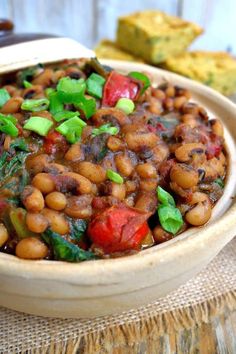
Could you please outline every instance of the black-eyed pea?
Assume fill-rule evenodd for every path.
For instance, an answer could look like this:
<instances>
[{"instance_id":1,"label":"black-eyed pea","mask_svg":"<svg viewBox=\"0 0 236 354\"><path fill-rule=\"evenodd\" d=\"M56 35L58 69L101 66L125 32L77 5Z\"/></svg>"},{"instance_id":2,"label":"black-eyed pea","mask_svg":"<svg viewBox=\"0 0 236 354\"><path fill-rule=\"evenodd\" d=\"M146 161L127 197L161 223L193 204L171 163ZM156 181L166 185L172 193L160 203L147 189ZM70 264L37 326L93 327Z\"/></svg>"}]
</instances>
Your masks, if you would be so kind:
<instances>
[{"instance_id":1,"label":"black-eyed pea","mask_svg":"<svg viewBox=\"0 0 236 354\"><path fill-rule=\"evenodd\" d=\"M77 189L78 193L83 194L88 194L92 192L92 185L91 181L87 178L77 173L73 172L67 172L60 175L63 177L69 177L67 178L72 179L76 182L77 185Z\"/></svg>"},{"instance_id":2,"label":"black-eyed pea","mask_svg":"<svg viewBox=\"0 0 236 354\"><path fill-rule=\"evenodd\" d=\"M45 201L48 207L54 210L58 210L58 211L62 210L66 207L67 203L67 201L66 197L63 193L55 191L50 193L46 196Z\"/></svg>"},{"instance_id":3,"label":"black-eyed pea","mask_svg":"<svg viewBox=\"0 0 236 354\"><path fill-rule=\"evenodd\" d=\"M69 197L67 202L67 206L65 210L65 214L73 218L86 219L90 217L91 217L92 213L92 206L91 208L92 196L90 195L84 195L80 196L75 196Z\"/></svg>"},{"instance_id":4,"label":"black-eyed pea","mask_svg":"<svg viewBox=\"0 0 236 354\"><path fill-rule=\"evenodd\" d=\"M37 238L32 237L28 237L19 241L19 243L17 244L15 252L17 257L24 259L34 260L41 259L45 258L47 256L48 252L48 248L42 241Z\"/></svg>"},{"instance_id":5,"label":"black-eyed pea","mask_svg":"<svg viewBox=\"0 0 236 354\"><path fill-rule=\"evenodd\" d=\"M150 163L146 163L138 165L137 164L136 171L140 177L144 179L147 178L156 178L157 176L157 172L155 167Z\"/></svg>"},{"instance_id":6,"label":"black-eyed pea","mask_svg":"<svg viewBox=\"0 0 236 354\"><path fill-rule=\"evenodd\" d=\"M224 129L222 124L220 120L216 119L212 120L210 120L211 125L212 129L212 132L218 136L223 137L224 135Z\"/></svg>"},{"instance_id":7,"label":"black-eyed pea","mask_svg":"<svg viewBox=\"0 0 236 354\"><path fill-rule=\"evenodd\" d=\"M198 123L193 114L185 114L183 115L182 115L181 119L183 123L191 127L192 129L196 127Z\"/></svg>"},{"instance_id":8,"label":"black-eyed pea","mask_svg":"<svg viewBox=\"0 0 236 354\"><path fill-rule=\"evenodd\" d=\"M175 163L171 169L170 173L170 177L173 182L175 182L181 187L185 189L191 188L196 185L197 185L199 177L198 172L194 170L192 166L185 164L183 164Z\"/></svg>"},{"instance_id":9,"label":"black-eyed pea","mask_svg":"<svg viewBox=\"0 0 236 354\"><path fill-rule=\"evenodd\" d=\"M124 142L120 139L114 136L110 136L108 139L107 143L107 147L112 151L115 152L123 150L125 146Z\"/></svg>"},{"instance_id":10,"label":"black-eyed pea","mask_svg":"<svg viewBox=\"0 0 236 354\"><path fill-rule=\"evenodd\" d=\"M5 114L17 113L20 109L23 102L23 98L21 97L12 97L4 104L0 111Z\"/></svg>"},{"instance_id":11,"label":"black-eyed pea","mask_svg":"<svg viewBox=\"0 0 236 354\"><path fill-rule=\"evenodd\" d=\"M119 172L120 173L124 176L127 177L131 175L134 169L131 159L125 154L119 154L115 156L115 160L116 166Z\"/></svg>"},{"instance_id":12,"label":"black-eyed pea","mask_svg":"<svg viewBox=\"0 0 236 354\"><path fill-rule=\"evenodd\" d=\"M76 171L81 175L88 179L89 180L94 183L101 183L105 181L106 179L106 170L101 166L88 161L85 161L78 163L76 167Z\"/></svg>"},{"instance_id":13,"label":"black-eyed pea","mask_svg":"<svg viewBox=\"0 0 236 354\"><path fill-rule=\"evenodd\" d=\"M69 233L70 230L69 225L63 213L61 213L58 211L47 208L44 208L41 213L49 222L49 224L52 230L53 231L62 235Z\"/></svg>"},{"instance_id":14,"label":"black-eyed pea","mask_svg":"<svg viewBox=\"0 0 236 354\"><path fill-rule=\"evenodd\" d=\"M198 192L194 193L190 204L194 204L193 208L188 211L185 215L185 220L190 224L194 226L199 226L203 225L207 222L208 222L211 216L212 212L211 204L209 198L206 194Z\"/></svg>"},{"instance_id":15,"label":"black-eyed pea","mask_svg":"<svg viewBox=\"0 0 236 354\"><path fill-rule=\"evenodd\" d=\"M71 161L73 162L78 161L82 161L84 158L84 154L82 150L80 142L79 142L72 145L71 146L66 153L65 156L64 156L67 161Z\"/></svg>"},{"instance_id":16,"label":"black-eyed pea","mask_svg":"<svg viewBox=\"0 0 236 354\"><path fill-rule=\"evenodd\" d=\"M206 148L203 144L199 143L188 143L178 147L175 151L175 155L178 161L182 162L186 162L190 161L194 154L204 154L206 150Z\"/></svg>"},{"instance_id":17,"label":"black-eyed pea","mask_svg":"<svg viewBox=\"0 0 236 354\"><path fill-rule=\"evenodd\" d=\"M174 108L178 110L187 102L187 98L184 96L178 96L180 97L176 97L174 100Z\"/></svg>"},{"instance_id":18,"label":"black-eyed pea","mask_svg":"<svg viewBox=\"0 0 236 354\"><path fill-rule=\"evenodd\" d=\"M0 247L2 247L7 241L9 237L8 231L7 230L4 224L0 223Z\"/></svg>"},{"instance_id":19,"label":"black-eyed pea","mask_svg":"<svg viewBox=\"0 0 236 354\"><path fill-rule=\"evenodd\" d=\"M139 151L144 148L143 147L151 149L156 146L157 143L159 139L156 134L149 132L151 133L146 133L142 132L138 133L134 132L132 133L130 132L125 134L125 140L130 150L137 151Z\"/></svg>"},{"instance_id":20,"label":"black-eyed pea","mask_svg":"<svg viewBox=\"0 0 236 354\"><path fill-rule=\"evenodd\" d=\"M45 231L49 225L49 222L46 217L39 213L32 213L28 212L26 216L26 224L29 230L36 233L41 233Z\"/></svg>"},{"instance_id":21,"label":"black-eyed pea","mask_svg":"<svg viewBox=\"0 0 236 354\"><path fill-rule=\"evenodd\" d=\"M119 184L111 182L111 195L116 198L120 200L124 200L126 195L126 191L125 184Z\"/></svg>"},{"instance_id":22,"label":"black-eyed pea","mask_svg":"<svg viewBox=\"0 0 236 354\"><path fill-rule=\"evenodd\" d=\"M44 199L42 194L40 190L32 186L26 186L23 191L22 194L21 198L24 205L28 211L33 212L40 212L44 207Z\"/></svg>"},{"instance_id":23,"label":"black-eyed pea","mask_svg":"<svg viewBox=\"0 0 236 354\"><path fill-rule=\"evenodd\" d=\"M33 178L32 183L32 185L40 190L43 194L47 194L53 192L55 189L55 184L51 175L47 173L39 173Z\"/></svg>"},{"instance_id":24,"label":"black-eyed pea","mask_svg":"<svg viewBox=\"0 0 236 354\"><path fill-rule=\"evenodd\" d=\"M138 196L135 204L135 208L147 212L153 212L156 208L157 202L157 198L155 192L148 192L142 191Z\"/></svg>"},{"instance_id":25,"label":"black-eyed pea","mask_svg":"<svg viewBox=\"0 0 236 354\"><path fill-rule=\"evenodd\" d=\"M141 180L140 183L140 190L147 191L151 191L156 190L158 183L158 182L156 178L154 179L149 179Z\"/></svg>"},{"instance_id":26,"label":"black-eyed pea","mask_svg":"<svg viewBox=\"0 0 236 354\"><path fill-rule=\"evenodd\" d=\"M153 234L154 239L157 244L159 244L167 241L173 238L173 235L165 231L162 227L158 225L158 226L155 227L152 232Z\"/></svg>"}]
</instances>

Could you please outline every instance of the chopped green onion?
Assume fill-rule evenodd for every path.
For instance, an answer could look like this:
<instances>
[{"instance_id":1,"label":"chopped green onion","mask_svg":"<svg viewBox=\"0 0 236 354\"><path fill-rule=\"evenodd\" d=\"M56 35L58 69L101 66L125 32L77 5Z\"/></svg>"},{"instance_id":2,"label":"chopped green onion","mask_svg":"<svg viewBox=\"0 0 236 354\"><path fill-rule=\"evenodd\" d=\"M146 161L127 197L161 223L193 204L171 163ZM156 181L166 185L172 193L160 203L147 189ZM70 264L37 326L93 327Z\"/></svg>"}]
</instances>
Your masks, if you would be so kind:
<instances>
[{"instance_id":1,"label":"chopped green onion","mask_svg":"<svg viewBox=\"0 0 236 354\"><path fill-rule=\"evenodd\" d=\"M68 119L79 116L81 114L77 111L73 112L74 111L68 111L64 110L60 112L57 112L57 113L53 115L53 117L57 122L61 122L60 121Z\"/></svg>"},{"instance_id":2,"label":"chopped green onion","mask_svg":"<svg viewBox=\"0 0 236 354\"><path fill-rule=\"evenodd\" d=\"M18 135L18 130L16 126L14 125L17 123L17 119L11 115L10 114L8 115L0 114L0 131L4 133L13 137L17 137Z\"/></svg>"},{"instance_id":3,"label":"chopped green onion","mask_svg":"<svg viewBox=\"0 0 236 354\"><path fill-rule=\"evenodd\" d=\"M57 86L58 95L60 99L63 103L72 103L72 104L80 100L80 98L84 95L86 88L85 80L83 79L75 80L77 79L72 79L69 77L64 77L59 80L59 82Z\"/></svg>"},{"instance_id":4,"label":"chopped green onion","mask_svg":"<svg viewBox=\"0 0 236 354\"><path fill-rule=\"evenodd\" d=\"M23 82L24 87L27 88L31 88L33 86L29 81L25 80Z\"/></svg>"},{"instance_id":5,"label":"chopped green onion","mask_svg":"<svg viewBox=\"0 0 236 354\"><path fill-rule=\"evenodd\" d=\"M214 180L214 183L218 184L223 190L224 186L224 181L220 178L216 178L218 179Z\"/></svg>"},{"instance_id":6,"label":"chopped green onion","mask_svg":"<svg viewBox=\"0 0 236 354\"><path fill-rule=\"evenodd\" d=\"M74 143L80 139L81 137L83 127L87 125L86 124L84 121L77 117L74 117L67 120L55 129L64 136L65 136L67 140L71 143Z\"/></svg>"},{"instance_id":7,"label":"chopped green onion","mask_svg":"<svg viewBox=\"0 0 236 354\"><path fill-rule=\"evenodd\" d=\"M10 148L24 151L27 152L29 151L28 144L27 146L26 142L24 138L19 138L15 139L10 145Z\"/></svg>"},{"instance_id":8,"label":"chopped green onion","mask_svg":"<svg viewBox=\"0 0 236 354\"><path fill-rule=\"evenodd\" d=\"M144 74L139 72L131 72L127 75L129 76L136 79L140 81L142 81L143 85L144 85L141 91L141 93L142 95L149 86L150 88L151 83L149 78Z\"/></svg>"},{"instance_id":9,"label":"chopped green onion","mask_svg":"<svg viewBox=\"0 0 236 354\"><path fill-rule=\"evenodd\" d=\"M95 73L92 73L89 77L86 82L87 87L87 91L88 93L96 98L102 99L103 87L106 80L101 76Z\"/></svg>"},{"instance_id":10,"label":"chopped green onion","mask_svg":"<svg viewBox=\"0 0 236 354\"><path fill-rule=\"evenodd\" d=\"M92 136L95 136L106 133L111 135L115 135L119 132L119 128L117 127L112 127L110 123L102 125L98 128L93 129L92 132Z\"/></svg>"},{"instance_id":11,"label":"chopped green onion","mask_svg":"<svg viewBox=\"0 0 236 354\"><path fill-rule=\"evenodd\" d=\"M134 111L135 107L134 103L131 99L125 98L120 98L116 104L116 106L115 107L121 110L128 115L129 114L130 114Z\"/></svg>"},{"instance_id":12,"label":"chopped green onion","mask_svg":"<svg viewBox=\"0 0 236 354\"><path fill-rule=\"evenodd\" d=\"M124 181L122 176L121 176L117 173L110 169L108 169L106 175L107 173L107 178L114 182L118 184L122 184Z\"/></svg>"},{"instance_id":13,"label":"chopped green onion","mask_svg":"<svg viewBox=\"0 0 236 354\"><path fill-rule=\"evenodd\" d=\"M21 106L21 109L34 112L42 111L47 109L49 105L49 100L45 98L41 98L43 99L28 99L24 100Z\"/></svg>"},{"instance_id":14,"label":"chopped green onion","mask_svg":"<svg viewBox=\"0 0 236 354\"><path fill-rule=\"evenodd\" d=\"M51 91L53 92L49 93L49 109L51 114L54 115L59 112L63 111L64 107L64 105L63 104L59 98L58 93L55 91Z\"/></svg>"},{"instance_id":15,"label":"chopped green onion","mask_svg":"<svg viewBox=\"0 0 236 354\"><path fill-rule=\"evenodd\" d=\"M87 119L89 119L96 111L96 100L92 98L90 99L86 99L85 97L81 97L79 102L74 103L75 107L81 110L84 114Z\"/></svg>"},{"instance_id":16,"label":"chopped green onion","mask_svg":"<svg viewBox=\"0 0 236 354\"><path fill-rule=\"evenodd\" d=\"M52 88L50 87L45 90L45 95L49 98L51 93L55 92L55 89Z\"/></svg>"},{"instance_id":17,"label":"chopped green onion","mask_svg":"<svg viewBox=\"0 0 236 354\"><path fill-rule=\"evenodd\" d=\"M158 208L158 214L160 223L163 229L170 233L175 234L180 230L183 224L183 221L182 216L178 208L176 208L172 206L163 205L159 205Z\"/></svg>"},{"instance_id":18,"label":"chopped green onion","mask_svg":"<svg viewBox=\"0 0 236 354\"><path fill-rule=\"evenodd\" d=\"M4 105L11 97L6 89L2 88L1 90L0 88L0 107L1 109Z\"/></svg>"},{"instance_id":19,"label":"chopped green onion","mask_svg":"<svg viewBox=\"0 0 236 354\"><path fill-rule=\"evenodd\" d=\"M171 206L175 207L175 201L171 194L164 190L162 187L158 186L157 191L158 201L162 204L166 206Z\"/></svg>"},{"instance_id":20,"label":"chopped green onion","mask_svg":"<svg viewBox=\"0 0 236 354\"><path fill-rule=\"evenodd\" d=\"M45 118L35 116L33 117L32 117L25 123L24 128L25 129L33 131L38 134L42 136L46 136L53 125L53 122Z\"/></svg>"}]
</instances>

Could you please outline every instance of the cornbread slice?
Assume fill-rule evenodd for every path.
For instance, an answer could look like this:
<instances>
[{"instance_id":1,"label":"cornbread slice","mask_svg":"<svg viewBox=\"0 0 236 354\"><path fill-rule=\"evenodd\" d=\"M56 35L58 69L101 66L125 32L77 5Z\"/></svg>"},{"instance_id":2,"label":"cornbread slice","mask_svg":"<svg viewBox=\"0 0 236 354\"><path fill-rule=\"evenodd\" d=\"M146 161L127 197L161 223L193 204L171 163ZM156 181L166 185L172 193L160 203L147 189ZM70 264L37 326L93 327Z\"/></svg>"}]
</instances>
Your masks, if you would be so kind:
<instances>
[{"instance_id":1,"label":"cornbread slice","mask_svg":"<svg viewBox=\"0 0 236 354\"><path fill-rule=\"evenodd\" d=\"M112 41L105 39L98 43L98 44L96 48L95 47L95 52L98 58L111 59L123 60L130 61L143 62L143 60L137 57L136 57L129 53L124 51L121 49Z\"/></svg>"},{"instance_id":2,"label":"cornbread slice","mask_svg":"<svg viewBox=\"0 0 236 354\"><path fill-rule=\"evenodd\" d=\"M186 52L176 57L168 58L163 65L164 68L190 78L201 82L205 84L226 95L230 95L236 92L236 60L232 56L225 52L218 52L196 51L191 52Z\"/></svg>"},{"instance_id":3,"label":"cornbread slice","mask_svg":"<svg viewBox=\"0 0 236 354\"><path fill-rule=\"evenodd\" d=\"M122 49L126 50L134 55L136 55L151 63L157 64L164 61L169 57L177 55L185 50L197 36L201 34L203 31L199 26L193 23L185 21L177 17L171 16L159 11L145 11L141 12L137 12L127 16L118 18L117 43Z\"/></svg>"}]
</instances>

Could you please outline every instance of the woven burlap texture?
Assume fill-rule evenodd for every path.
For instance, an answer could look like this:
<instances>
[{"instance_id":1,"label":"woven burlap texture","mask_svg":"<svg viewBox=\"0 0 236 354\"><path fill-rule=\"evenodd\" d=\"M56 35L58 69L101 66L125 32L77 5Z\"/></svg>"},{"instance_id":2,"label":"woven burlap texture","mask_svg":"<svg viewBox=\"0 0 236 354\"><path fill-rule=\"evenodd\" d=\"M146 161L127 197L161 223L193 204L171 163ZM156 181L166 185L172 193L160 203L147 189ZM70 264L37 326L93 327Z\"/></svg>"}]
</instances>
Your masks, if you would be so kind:
<instances>
[{"instance_id":1,"label":"woven burlap texture","mask_svg":"<svg viewBox=\"0 0 236 354\"><path fill-rule=\"evenodd\" d=\"M207 322L213 316L227 311L236 309L236 238L233 239L209 265L204 271L174 292L152 304L117 315L93 319L67 320L44 318L23 314L0 307L0 353L74 353L83 345L84 353L99 353L101 348L107 343L117 342L131 344L144 339L146 335L159 336L169 330L177 330L181 328L188 328L197 323ZM186 257L186 268L189 261Z\"/></svg>"}]
</instances>

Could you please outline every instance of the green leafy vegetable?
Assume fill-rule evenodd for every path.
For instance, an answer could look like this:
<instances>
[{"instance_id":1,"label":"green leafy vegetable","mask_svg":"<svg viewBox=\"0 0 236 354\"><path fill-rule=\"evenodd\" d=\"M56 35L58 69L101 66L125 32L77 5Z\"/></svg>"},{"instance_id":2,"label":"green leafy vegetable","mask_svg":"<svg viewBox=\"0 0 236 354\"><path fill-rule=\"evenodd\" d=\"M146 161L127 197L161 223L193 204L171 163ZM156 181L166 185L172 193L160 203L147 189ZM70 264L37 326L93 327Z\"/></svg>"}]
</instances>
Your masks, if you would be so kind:
<instances>
[{"instance_id":1,"label":"green leafy vegetable","mask_svg":"<svg viewBox=\"0 0 236 354\"><path fill-rule=\"evenodd\" d=\"M122 176L121 176L117 173L110 169L108 169L107 172L107 178L114 182L118 184L123 184L124 181Z\"/></svg>"},{"instance_id":2,"label":"green leafy vegetable","mask_svg":"<svg viewBox=\"0 0 236 354\"><path fill-rule=\"evenodd\" d=\"M144 93L147 88L151 86L151 84L150 80L145 74L138 72L131 72L127 75L138 80L142 82L143 83L143 87L141 93L142 94Z\"/></svg>"},{"instance_id":3,"label":"green leafy vegetable","mask_svg":"<svg viewBox=\"0 0 236 354\"><path fill-rule=\"evenodd\" d=\"M38 134L42 136L46 136L53 125L53 122L45 118L34 116L33 115L24 125L24 129L33 131Z\"/></svg>"},{"instance_id":4,"label":"green leafy vegetable","mask_svg":"<svg viewBox=\"0 0 236 354\"><path fill-rule=\"evenodd\" d=\"M214 180L214 183L218 184L223 190L224 186L224 181L220 178L216 178L218 179Z\"/></svg>"},{"instance_id":5,"label":"green leafy vegetable","mask_svg":"<svg viewBox=\"0 0 236 354\"><path fill-rule=\"evenodd\" d=\"M23 86L24 81L28 81L32 80L33 76L37 74L37 72L43 68L43 66L42 64L38 64L38 65L28 68L25 69L20 72L19 72L18 76L18 80L17 80L19 85L22 86Z\"/></svg>"},{"instance_id":6,"label":"green leafy vegetable","mask_svg":"<svg viewBox=\"0 0 236 354\"><path fill-rule=\"evenodd\" d=\"M119 132L119 128L117 127L112 127L110 123L102 125L98 128L93 129L92 132L92 136L95 136L106 133L111 135L115 135Z\"/></svg>"},{"instance_id":7,"label":"green leafy vegetable","mask_svg":"<svg viewBox=\"0 0 236 354\"><path fill-rule=\"evenodd\" d=\"M43 240L50 246L51 246L53 251L54 257L55 259L60 260L71 262L79 262L87 260L92 260L97 258L94 253L82 249L76 245L69 242L64 239L63 237L56 233L48 229L42 235Z\"/></svg>"},{"instance_id":8,"label":"green leafy vegetable","mask_svg":"<svg viewBox=\"0 0 236 354\"><path fill-rule=\"evenodd\" d=\"M96 98L102 99L103 87L104 85L106 80L100 75L96 74L97 73L92 73L89 77L86 82L87 87L87 91L88 93Z\"/></svg>"},{"instance_id":9,"label":"green leafy vegetable","mask_svg":"<svg viewBox=\"0 0 236 354\"><path fill-rule=\"evenodd\" d=\"M6 89L2 88L1 90L0 88L0 107L1 109L4 105L11 97Z\"/></svg>"},{"instance_id":10,"label":"green leafy vegetable","mask_svg":"<svg viewBox=\"0 0 236 354\"><path fill-rule=\"evenodd\" d=\"M20 170L22 169L22 166L25 161L27 155L24 151L18 153L9 160L6 165L4 170L4 174L7 175L11 175L15 174ZM1 172L2 174L2 171Z\"/></svg>"},{"instance_id":11,"label":"green leafy vegetable","mask_svg":"<svg viewBox=\"0 0 236 354\"><path fill-rule=\"evenodd\" d=\"M159 206L158 207L158 214L161 226L162 226L164 230L173 234L175 234L179 231L183 224L183 221L182 216L178 208L176 208L172 206L161 205Z\"/></svg>"},{"instance_id":12,"label":"green leafy vegetable","mask_svg":"<svg viewBox=\"0 0 236 354\"><path fill-rule=\"evenodd\" d=\"M158 200L161 204L168 206L168 205L176 207L174 206L176 205L174 199L171 195L171 194L165 191L162 187L158 186L157 190L157 194Z\"/></svg>"},{"instance_id":13,"label":"green leafy vegetable","mask_svg":"<svg viewBox=\"0 0 236 354\"><path fill-rule=\"evenodd\" d=\"M80 241L85 232L87 228L87 221L83 219L73 219L67 218L69 219L70 231L70 236L73 240Z\"/></svg>"},{"instance_id":14,"label":"green leafy vegetable","mask_svg":"<svg viewBox=\"0 0 236 354\"><path fill-rule=\"evenodd\" d=\"M29 151L28 145L26 143L24 138L17 138L19 139L15 139L10 145L10 147L11 149L20 150L27 152Z\"/></svg>"},{"instance_id":15,"label":"green leafy vegetable","mask_svg":"<svg viewBox=\"0 0 236 354\"><path fill-rule=\"evenodd\" d=\"M49 100L45 98L41 98L43 99L28 99L24 100L21 106L21 109L34 112L42 111L47 109L49 105Z\"/></svg>"},{"instance_id":16,"label":"green leafy vegetable","mask_svg":"<svg viewBox=\"0 0 236 354\"><path fill-rule=\"evenodd\" d=\"M11 222L16 232L18 237L21 239L28 237L34 237L38 235L32 232L27 228L25 218L26 220L26 210L22 208L15 208L11 210L9 214Z\"/></svg>"},{"instance_id":17,"label":"green leafy vegetable","mask_svg":"<svg viewBox=\"0 0 236 354\"><path fill-rule=\"evenodd\" d=\"M102 148L98 154L95 158L96 163L97 162L100 162L106 155L108 151L108 148L106 146L102 147Z\"/></svg>"}]
</instances>

